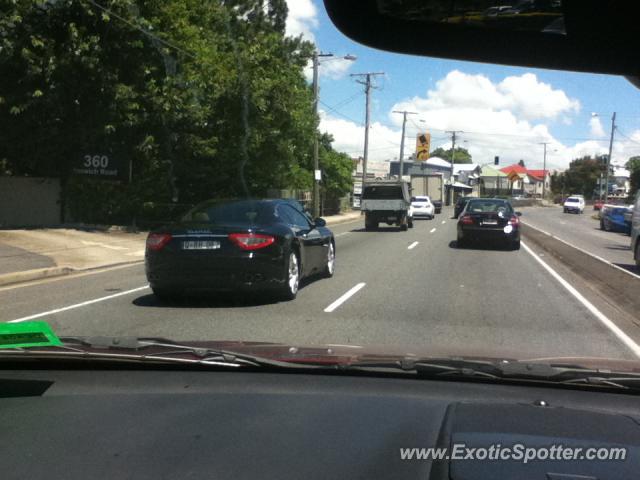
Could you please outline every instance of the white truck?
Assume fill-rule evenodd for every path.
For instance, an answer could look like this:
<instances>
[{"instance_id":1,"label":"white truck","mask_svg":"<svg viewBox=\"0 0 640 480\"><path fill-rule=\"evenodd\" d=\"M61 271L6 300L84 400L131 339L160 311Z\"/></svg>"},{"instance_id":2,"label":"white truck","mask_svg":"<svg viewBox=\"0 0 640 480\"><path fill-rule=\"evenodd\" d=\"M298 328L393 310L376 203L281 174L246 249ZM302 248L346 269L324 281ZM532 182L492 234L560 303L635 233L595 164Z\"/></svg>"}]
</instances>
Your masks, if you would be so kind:
<instances>
[{"instance_id":1,"label":"white truck","mask_svg":"<svg viewBox=\"0 0 640 480\"><path fill-rule=\"evenodd\" d=\"M436 213L440 213L443 203L444 197L443 178L441 174L428 174L430 175L411 176L411 196L429 196L436 210Z\"/></svg>"},{"instance_id":2,"label":"white truck","mask_svg":"<svg viewBox=\"0 0 640 480\"><path fill-rule=\"evenodd\" d=\"M365 183L362 195L361 208L365 215L365 228L367 231L377 229L380 223L385 223L388 225L398 225L403 232L409 228L413 227L413 220L410 215L410 206L411 206L408 181L373 181Z\"/></svg>"}]
</instances>

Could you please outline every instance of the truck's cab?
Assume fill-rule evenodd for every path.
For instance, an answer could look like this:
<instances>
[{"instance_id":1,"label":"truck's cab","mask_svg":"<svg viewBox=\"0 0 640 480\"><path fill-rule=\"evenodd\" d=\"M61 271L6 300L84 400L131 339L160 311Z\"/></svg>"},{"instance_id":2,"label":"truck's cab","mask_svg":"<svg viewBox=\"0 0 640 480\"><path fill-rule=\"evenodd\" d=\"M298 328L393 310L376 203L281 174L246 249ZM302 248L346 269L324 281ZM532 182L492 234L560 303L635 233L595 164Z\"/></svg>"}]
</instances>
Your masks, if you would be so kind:
<instances>
[{"instance_id":1,"label":"truck's cab","mask_svg":"<svg viewBox=\"0 0 640 480\"><path fill-rule=\"evenodd\" d=\"M365 230L371 230L376 229L380 223L385 223L388 225L397 225L404 231L413 226L413 220L410 215L411 196L408 182L404 181L372 181L364 184L362 196L361 209L365 214Z\"/></svg>"}]
</instances>

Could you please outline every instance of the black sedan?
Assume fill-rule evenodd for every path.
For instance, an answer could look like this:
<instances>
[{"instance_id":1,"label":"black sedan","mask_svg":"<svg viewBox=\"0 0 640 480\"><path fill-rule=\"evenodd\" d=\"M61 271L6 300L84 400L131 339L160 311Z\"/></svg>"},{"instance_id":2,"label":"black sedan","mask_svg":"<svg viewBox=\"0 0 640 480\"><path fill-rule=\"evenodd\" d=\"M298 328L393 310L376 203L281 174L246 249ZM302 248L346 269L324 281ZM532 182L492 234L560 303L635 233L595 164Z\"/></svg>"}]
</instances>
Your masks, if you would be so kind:
<instances>
[{"instance_id":1,"label":"black sedan","mask_svg":"<svg viewBox=\"0 0 640 480\"><path fill-rule=\"evenodd\" d=\"M457 225L457 247L465 247L470 241L483 240L506 243L514 250L518 250L520 246L520 212L515 212L507 200L487 198L483 199L473 199L469 200L460 215Z\"/></svg>"},{"instance_id":2,"label":"black sedan","mask_svg":"<svg viewBox=\"0 0 640 480\"><path fill-rule=\"evenodd\" d=\"M212 291L265 290L274 292L281 298L290 300L296 297L301 279L316 273L328 277L333 276L335 263L335 240L325 221L319 218L312 222L289 202L282 200L241 200L228 202L209 201L196 206L178 222L151 232L147 238L145 259L146 275L153 292L159 298L169 298L187 291Z\"/></svg>"},{"instance_id":3,"label":"black sedan","mask_svg":"<svg viewBox=\"0 0 640 480\"><path fill-rule=\"evenodd\" d=\"M454 218L458 218L460 214L464 209L468 201L475 197L459 197L456 202L454 208Z\"/></svg>"}]
</instances>

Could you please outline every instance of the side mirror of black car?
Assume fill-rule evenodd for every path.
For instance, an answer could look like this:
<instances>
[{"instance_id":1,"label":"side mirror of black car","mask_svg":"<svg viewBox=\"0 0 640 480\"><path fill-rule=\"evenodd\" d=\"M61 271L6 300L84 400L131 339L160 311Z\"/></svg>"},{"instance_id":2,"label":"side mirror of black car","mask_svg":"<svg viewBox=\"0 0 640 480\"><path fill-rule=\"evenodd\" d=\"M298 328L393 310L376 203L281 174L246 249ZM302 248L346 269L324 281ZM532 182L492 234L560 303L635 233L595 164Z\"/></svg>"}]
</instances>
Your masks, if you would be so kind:
<instances>
[{"instance_id":1,"label":"side mirror of black car","mask_svg":"<svg viewBox=\"0 0 640 480\"><path fill-rule=\"evenodd\" d=\"M518 212L518 211L514 213L518 216L522 216L522 212Z\"/></svg>"},{"instance_id":2,"label":"side mirror of black car","mask_svg":"<svg viewBox=\"0 0 640 480\"><path fill-rule=\"evenodd\" d=\"M314 220L314 226L317 227L325 227L326 225L326 221L322 218L319 217Z\"/></svg>"}]
</instances>

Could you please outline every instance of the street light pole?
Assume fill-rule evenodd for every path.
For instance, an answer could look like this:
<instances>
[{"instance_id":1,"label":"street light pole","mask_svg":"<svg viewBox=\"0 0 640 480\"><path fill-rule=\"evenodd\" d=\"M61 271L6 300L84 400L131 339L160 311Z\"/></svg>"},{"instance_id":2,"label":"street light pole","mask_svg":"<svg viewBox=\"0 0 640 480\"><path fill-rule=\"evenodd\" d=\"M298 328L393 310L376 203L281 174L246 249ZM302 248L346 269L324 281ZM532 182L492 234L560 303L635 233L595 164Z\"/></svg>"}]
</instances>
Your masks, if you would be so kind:
<instances>
[{"instance_id":1,"label":"street light pole","mask_svg":"<svg viewBox=\"0 0 640 480\"><path fill-rule=\"evenodd\" d=\"M542 198L544 201L546 190L546 170L547 152L547 148L548 142L543 142L540 144L542 144L544 148L543 171L543 177L542 194Z\"/></svg>"},{"instance_id":2,"label":"street light pole","mask_svg":"<svg viewBox=\"0 0 640 480\"><path fill-rule=\"evenodd\" d=\"M314 171L313 209L313 214L314 218L320 217L320 200L319 189L321 178L320 179L319 156L319 140L318 131L316 131L314 135L313 157ZM319 92L319 73L320 57L333 57L333 53L321 53L315 50L312 57L313 77L313 106L314 118L317 118L318 114ZM346 60L355 61L356 57L351 55L347 55L343 57L339 57Z\"/></svg>"},{"instance_id":3,"label":"street light pole","mask_svg":"<svg viewBox=\"0 0 640 480\"><path fill-rule=\"evenodd\" d=\"M613 144L614 140L614 135L616 127L615 125L616 115L615 111L612 116L611 136L610 137L609 151L607 159L606 168L605 191L605 203L609 202L608 201L609 191L609 176Z\"/></svg>"}]
</instances>

